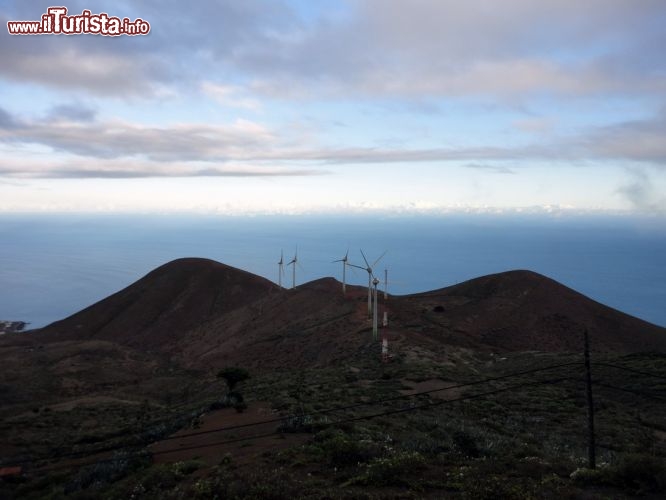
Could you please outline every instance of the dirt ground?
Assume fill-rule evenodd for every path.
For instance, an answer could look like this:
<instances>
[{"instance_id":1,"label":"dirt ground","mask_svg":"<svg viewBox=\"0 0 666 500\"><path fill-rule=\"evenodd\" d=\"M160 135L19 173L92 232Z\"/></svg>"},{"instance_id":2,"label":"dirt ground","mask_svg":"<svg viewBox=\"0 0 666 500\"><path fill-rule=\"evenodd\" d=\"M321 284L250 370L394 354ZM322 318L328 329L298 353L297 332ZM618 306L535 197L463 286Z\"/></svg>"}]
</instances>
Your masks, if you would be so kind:
<instances>
[{"instance_id":1,"label":"dirt ground","mask_svg":"<svg viewBox=\"0 0 666 500\"><path fill-rule=\"evenodd\" d=\"M282 433L278 432L279 416L271 410L269 403L263 402L254 402L249 404L247 409L239 414L233 407L213 411L200 417L200 425L196 428L184 429L163 440L149 446L155 463L169 463L192 459L201 459L211 465L217 465L226 454L232 454L235 462L240 464L252 462L255 457L267 451L275 451L303 443L310 438L310 434Z\"/></svg>"}]
</instances>

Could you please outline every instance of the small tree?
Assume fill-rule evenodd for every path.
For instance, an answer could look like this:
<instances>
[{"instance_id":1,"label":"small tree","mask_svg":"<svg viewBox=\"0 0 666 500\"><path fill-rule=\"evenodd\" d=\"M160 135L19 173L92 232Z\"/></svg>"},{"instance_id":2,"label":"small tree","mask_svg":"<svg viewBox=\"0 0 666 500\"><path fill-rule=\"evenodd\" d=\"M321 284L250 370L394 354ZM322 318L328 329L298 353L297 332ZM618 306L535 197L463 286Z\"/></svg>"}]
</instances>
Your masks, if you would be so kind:
<instances>
[{"instance_id":1,"label":"small tree","mask_svg":"<svg viewBox=\"0 0 666 500\"><path fill-rule=\"evenodd\" d=\"M217 377L219 378L223 378L226 382L228 390L223 401L224 405L236 407L237 411L242 412L247 406L244 402L242 394L235 390L236 385L241 382L250 378L249 372L243 368L233 367L228 367L218 372Z\"/></svg>"},{"instance_id":2,"label":"small tree","mask_svg":"<svg viewBox=\"0 0 666 500\"><path fill-rule=\"evenodd\" d=\"M248 379L250 376L248 371L242 368L234 367L230 367L222 369L218 372L217 377L225 379L228 389L229 393L233 392L235 388L238 383Z\"/></svg>"}]
</instances>

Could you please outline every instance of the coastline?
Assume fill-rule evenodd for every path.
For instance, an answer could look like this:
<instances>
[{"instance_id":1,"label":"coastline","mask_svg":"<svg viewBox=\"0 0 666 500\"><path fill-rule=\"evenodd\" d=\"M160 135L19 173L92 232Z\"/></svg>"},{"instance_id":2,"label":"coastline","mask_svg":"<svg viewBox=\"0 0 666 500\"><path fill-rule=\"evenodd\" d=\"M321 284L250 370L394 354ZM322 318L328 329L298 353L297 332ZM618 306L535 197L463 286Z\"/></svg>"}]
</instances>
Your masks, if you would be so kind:
<instances>
[{"instance_id":1,"label":"coastline","mask_svg":"<svg viewBox=\"0 0 666 500\"><path fill-rule=\"evenodd\" d=\"M0 335L11 333L17 333L23 331L28 324L27 322L19 321L12 321L0 320Z\"/></svg>"}]
</instances>

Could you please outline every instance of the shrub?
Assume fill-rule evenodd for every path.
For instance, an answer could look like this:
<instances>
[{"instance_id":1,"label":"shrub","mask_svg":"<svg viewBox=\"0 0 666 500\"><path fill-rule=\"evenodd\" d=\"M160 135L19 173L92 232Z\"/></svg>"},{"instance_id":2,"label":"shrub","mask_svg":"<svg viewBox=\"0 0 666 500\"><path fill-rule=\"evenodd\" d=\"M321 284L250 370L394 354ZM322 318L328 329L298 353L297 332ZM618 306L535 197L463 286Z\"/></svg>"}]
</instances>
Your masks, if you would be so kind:
<instances>
[{"instance_id":1,"label":"shrub","mask_svg":"<svg viewBox=\"0 0 666 500\"><path fill-rule=\"evenodd\" d=\"M327 461L332 465L339 466L356 464L365 461L367 457L357 440L353 439L343 433L337 433L332 438L323 442L321 446Z\"/></svg>"},{"instance_id":2,"label":"shrub","mask_svg":"<svg viewBox=\"0 0 666 500\"><path fill-rule=\"evenodd\" d=\"M112 460L102 461L82 468L64 485L64 493L68 494L87 489L98 489L112 483L134 471L147 466L150 460L149 456L145 454L134 455L122 452L117 452Z\"/></svg>"},{"instance_id":3,"label":"shrub","mask_svg":"<svg viewBox=\"0 0 666 500\"><path fill-rule=\"evenodd\" d=\"M217 377L225 379L227 384L229 393L233 392L235 387L238 383L248 379L250 375L248 371L242 368L234 367L228 367L223 369L218 372Z\"/></svg>"},{"instance_id":4,"label":"shrub","mask_svg":"<svg viewBox=\"0 0 666 500\"><path fill-rule=\"evenodd\" d=\"M454 432L452 438L453 442L457 450L463 455L467 457L474 458L478 457L480 453L479 449L475 440L470 434L463 430L458 430Z\"/></svg>"},{"instance_id":5,"label":"shrub","mask_svg":"<svg viewBox=\"0 0 666 500\"><path fill-rule=\"evenodd\" d=\"M179 476L185 476L189 475L206 465L203 461L199 460L187 460L174 463L171 466L175 474Z\"/></svg>"}]
</instances>

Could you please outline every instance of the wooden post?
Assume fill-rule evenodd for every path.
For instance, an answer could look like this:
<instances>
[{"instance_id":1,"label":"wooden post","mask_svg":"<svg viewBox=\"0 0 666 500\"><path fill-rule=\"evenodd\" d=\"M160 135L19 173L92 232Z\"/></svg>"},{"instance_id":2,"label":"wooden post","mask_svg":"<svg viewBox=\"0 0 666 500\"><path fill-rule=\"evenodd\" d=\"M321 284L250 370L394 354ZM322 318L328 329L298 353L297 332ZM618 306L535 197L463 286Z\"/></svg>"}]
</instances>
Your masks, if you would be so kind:
<instances>
[{"instance_id":1,"label":"wooden post","mask_svg":"<svg viewBox=\"0 0 666 500\"><path fill-rule=\"evenodd\" d=\"M592 391L592 383L590 363L589 344L588 331L586 327L584 334L584 353L586 377L586 391L588 410L588 465L590 469L595 469L596 467L595 441L594 422L594 407Z\"/></svg>"}]
</instances>

